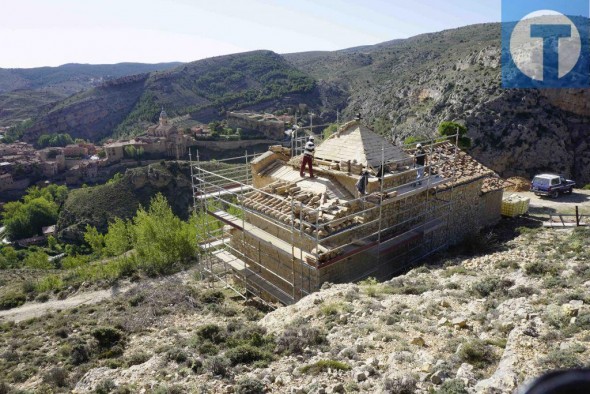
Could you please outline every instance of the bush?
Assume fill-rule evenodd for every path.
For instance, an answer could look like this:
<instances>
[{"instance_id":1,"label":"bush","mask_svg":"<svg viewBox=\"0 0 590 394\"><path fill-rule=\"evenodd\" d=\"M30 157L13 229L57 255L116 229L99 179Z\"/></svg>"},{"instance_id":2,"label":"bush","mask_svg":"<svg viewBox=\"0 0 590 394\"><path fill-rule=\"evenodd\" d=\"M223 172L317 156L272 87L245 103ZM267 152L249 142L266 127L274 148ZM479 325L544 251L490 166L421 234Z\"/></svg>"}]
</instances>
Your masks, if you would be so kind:
<instances>
[{"instance_id":1,"label":"bush","mask_svg":"<svg viewBox=\"0 0 590 394\"><path fill-rule=\"evenodd\" d=\"M272 356L256 347L249 345L241 345L229 350L224 354L229 360L232 366L240 364L250 364L254 362L263 360L265 361L270 360Z\"/></svg>"},{"instance_id":2,"label":"bush","mask_svg":"<svg viewBox=\"0 0 590 394\"><path fill-rule=\"evenodd\" d=\"M383 390L389 393L400 394L414 394L416 391L417 380L411 376L406 376L399 378L388 378L384 379L383 384Z\"/></svg>"},{"instance_id":3,"label":"bush","mask_svg":"<svg viewBox=\"0 0 590 394\"><path fill-rule=\"evenodd\" d=\"M325 334L325 333L316 328L311 327L311 328L304 327L299 329L295 328L287 328L283 334L276 340L276 347L275 351L280 354L303 354L304 349L308 347L315 347L329 344Z\"/></svg>"},{"instance_id":4,"label":"bush","mask_svg":"<svg viewBox=\"0 0 590 394\"><path fill-rule=\"evenodd\" d=\"M70 360L73 365L80 365L90 360L90 353L87 345L83 343L76 343L72 348L70 356Z\"/></svg>"},{"instance_id":5,"label":"bush","mask_svg":"<svg viewBox=\"0 0 590 394\"><path fill-rule=\"evenodd\" d=\"M208 304L220 304L224 302L225 298L225 297L224 293L218 290L209 290L204 292L199 296L199 300L203 303Z\"/></svg>"},{"instance_id":6,"label":"bush","mask_svg":"<svg viewBox=\"0 0 590 394\"><path fill-rule=\"evenodd\" d=\"M36 291L40 293L51 291L59 290L63 288L64 284L63 280L59 276L55 275L48 275L39 281L36 286Z\"/></svg>"},{"instance_id":7,"label":"bush","mask_svg":"<svg viewBox=\"0 0 590 394\"><path fill-rule=\"evenodd\" d=\"M460 347L458 354L459 358L463 361L474 365L479 368L485 367L485 366L494 362L494 355L487 344L483 340L475 339L464 343Z\"/></svg>"},{"instance_id":8,"label":"bush","mask_svg":"<svg viewBox=\"0 0 590 394\"><path fill-rule=\"evenodd\" d=\"M118 344L123 340L124 336L123 332L116 328L110 327L100 327L92 330L92 335L98 342L100 348L106 349L110 348Z\"/></svg>"},{"instance_id":9,"label":"bush","mask_svg":"<svg viewBox=\"0 0 590 394\"><path fill-rule=\"evenodd\" d=\"M0 310L5 310L14 308L20 306L26 302L26 295L21 292L12 291L5 294L0 298Z\"/></svg>"},{"instance_id":10,"label":"bush","mask_svg":"<svg viewBox=\"0 0 590 394\"><path fill-rule=\"evenodd\" d=\"M470 393L466 390L464 382L458 379L454 379L452 380L448 380L444 382L438 391L436 391L436 394L466 394Z\"/></svg>"},{"instance_id":11,"label":"bush","mask_svg":"<svg viewBox=\"0 0 590 394\"><path fill-rule=\"evenodd\" d=\"M67 380L68 376L65 369L59 367L55 367L50 370L44 375L43 380L44 382L56 387L67 387Z\"/></svg>"},{"instance_id":12,"label":"bush","mask_svg":"<svg viewBox=\"0 0 590 394\"><path fill-rule=\"evenodd\" d=\"M229 361L227 358L220 356L215 356L208 359L206 365L207 368L212 374L224 377L228 374L228 369L230 365Z\"/></svg>"},{"instance_id":13,"label":"bush","mask_svg":"<svg viewBox=\"0 0 590 394\"><path fill-rule=\"evenodd\" d=\"M234 392L237 394L261 394L265 393L265 387L263 383L258 380L245 377L239 380L234 388Z\"/></svg>"},{"instance_id":14,"label":"bush","mask_svg":"<svg viewBox=\"0 0 590 394\"><path fill-rule=\"evenodd\" d=\"M322 372L328 371L328 369L335 370L347 371L352 368L347 364L339 361L333 360L321 360L315 363L307 365L302 368L302 372L305 373L316 375Z\"/></svg>"},{"instance_id":15,"label":"bush","mask_svg":"<svg viewBox=\"0 0 590 394\"><path fill-rule=\"evenodd\" d=\"M94 393L97 394L108 394L112 392L116 389L116 384L110 379L107 379L100 381L96 387Z\"/></svg>"},{"instance_id":16,"label":"bush","mask_svg":"<svg viewBox=\"0 0 590 394\"><path fill-rule=\"evenodd\" d=\"M141 352L136 352L130 355L128 359L127 358L127 363L129 366L145 364L144 363L151 359L151 355L145 352L139 351Z\"/></svg>"},{"instance_id":17,"label":"bush","mask_svg":"<svg viewBox=\"0 0 590 394\"><path fill-rule=\"evenodd\" d=\"M514 282L510 280L507 280L496 277L489 277L491 278L486 278L481 281L474 284L472 289L476 293L485 298L495 292L503 292L505 289L514 285Z\"/></svg>"},{"instance_id":18,"label":"bush","mask_svg":"<svg viewBox=\"0 0 590 394\"><path fill-rule=\"evenodd\" d=\"M226 340L227 336L226 332L222 328L215 324L206 324L206 325L199 327L196 332L197 337L202 340L207 340L217 344L224 342Z\"/></svg>"},{"instance_id":19,"label":"bush","mask_svg":"<svg viewBox=\"0 0 590 394\"><path fill-rule=\"evenodd\" d=\"M168 351L166 355L167 359L171 361L174 361L180 364L186 362L188 359L188 355L183 349L176 347L174 347Z\"/></svg>"},{"instance_id":20,"label":"bush","mask_svg":"<svg viewBox=\"0 0 590 394\"><path fill-rule=\"evenodd\" d=\"M561 269L561 265L556 263L545 260L542 261L538 260L530 263L526 264L524 268L526 273L529 275L538 276L542 276L547 274L555 276L559 274Z\"/></svg>"},{"instance_id":21,"label":"bush","mask_svg":"<svg viewBox=\"0 0 590 394\"><path fill-rule=\"evenodd\" d=\"M550 352L546 358L542 361L545 366L550 369L571 369L580 368L584 367L584 363L581 362L578 356L574 351L568 350L555 350Z\"/></svg>"}]
</instances>

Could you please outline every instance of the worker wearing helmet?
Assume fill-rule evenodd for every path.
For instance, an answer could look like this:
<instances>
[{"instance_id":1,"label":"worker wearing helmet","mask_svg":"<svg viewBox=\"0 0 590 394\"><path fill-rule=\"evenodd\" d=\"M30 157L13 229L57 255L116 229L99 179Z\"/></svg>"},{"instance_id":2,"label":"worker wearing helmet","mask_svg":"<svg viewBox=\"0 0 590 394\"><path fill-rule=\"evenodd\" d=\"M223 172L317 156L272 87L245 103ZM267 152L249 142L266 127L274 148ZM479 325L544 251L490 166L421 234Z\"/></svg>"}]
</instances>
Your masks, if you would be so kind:
<instances>
[{"instance_id":1,"label":"worker wearing helmet","mask_svg":"<svg viewBox=\"0 0 590 394\"><path fill-rule=\"evenodd\" d=\"M415 164L417 172L417 184L421 186L424 176L424 168L426 161L426 153L423 147L419 142L416 146L416 151L414 157ZM415 182L412 186L416 186Z\"/></svg>"},{"instance_id":2,"label":"worker wearing helmet","mask_svg":"<svg viewBox=\"0 0 590 394\"><path fill-rule=\"evenodd\" d=\"M304 178L304 173L306 165L309 167L310 177L314 179L313 170L313 160L315 152L315 142L314 144L315 138L312 136L310 136L305 146L303 158L300 170L300 176Z\"/></svg>"}]
</instances>

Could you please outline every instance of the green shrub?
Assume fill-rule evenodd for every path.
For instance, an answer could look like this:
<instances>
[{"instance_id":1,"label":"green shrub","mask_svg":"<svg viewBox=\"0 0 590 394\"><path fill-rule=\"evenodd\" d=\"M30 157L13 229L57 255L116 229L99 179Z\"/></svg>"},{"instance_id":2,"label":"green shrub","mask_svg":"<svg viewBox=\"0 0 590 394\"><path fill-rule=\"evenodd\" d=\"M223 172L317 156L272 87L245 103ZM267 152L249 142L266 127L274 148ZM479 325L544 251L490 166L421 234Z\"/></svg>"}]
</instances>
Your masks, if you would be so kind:
<instances>
[{"instance_id":1,"label":"green shrub","mask_svg":"<svg viewBox=\"0 0 590 394\"><path fill-rule=\"evenodd\" d=\"M559 274L561 270L561 265L556 263L545 260L542 261L539 260L526 264L524 268L526 273L529 275L536 276L550 275L555 276Z\"/></svg>"},{"instance_id":2,"label":"green shrub","mask_svg":"<svg viewBox=\"0 0 590 394\"><path fill-rule=\"evenodd\" d=\"M448 380L443 383L440 388L436 392L436 394L467 394L469 393L465 387L464 381L457 379L451 379L453 380Z\"/></svg>"},{"instance_id":3,"label":"green shrub","mask_svg":"<svg viewBox=\"0 0 590 394\"><path fill-rule=\"evenodd\" d=\"M222 328L215 324L207 324L200 327L196 330L196 336L201 340L207 340L217 344L224 342L226 340L227 336L226 332Z\"/></svg>"},{"instance_id":4,"label":"green shrub","mask_svg":"<svg viewBox=\"0 0 590 394\"><path fill-rule=\"evenodd\" d=\"M222 356L215 356L208 359L206 363L206 366L209 371L215 375L224 377L227 376L230 363L228 359Z\"/></svg>"},{"instance_id":5,"label":"green shrub","mask_svg":"<svg viewBox=\"0 0 590 394\"><path fill-rule=\"evenodd\" d=\"M335 370L347 371L352 368L347 364L339 361L333 360L320 360L318 362L304 366L301 371L304 373L309 374L316 375L320 373L328 371L328 369Z\"/></svg>"},{"instance_id":6,"label":"green shrub","mask_svg":"<svg viewBox=\"0 0 590 394\"><path fill-rule=\"evenodd\" d=\"M57 275L48 275L39 281L36 286L36 291L40 293L54 291L62 289L64 287L64 283L61 277Z\"/></svg>"},{"instance_id":7,"label":"green shrub","mask_svg":"<svg viewBox=\"0 0 590 394\"><path fill-rule=\"evenodd\" d=\"M97 394L108 394L114 391L117 387L115 383L110 379L107 379L100 381L96 387L94 393Z\"/></svg>"},{"instance_id":8,"label":"green shrub","mask_svg":"<svg viewBox=\"0 0 590 394\"><path fill-rule=\"evenodd\" d=\"M261 394L265 393L265 385L258 380L249 378L245 377L238 381L233 391L237 394Z\"/></svg>"},{"instance_id":9,"label":"green shrub","mask_svg":"<svg viewBox=\"0 0 590 394\"><path fill-rule=\"evenodd\" d=\"M574 351L570 350L555 350L550 352L546 358L542 360L543 363L547 368L556 370L559 369L569 369L580 368L584 367L584 363L580 360L578 355Z\"/></svg>"},{"instance_id":10,"label":"green shrub","mask_svg":"<svg viewBox=\"0 0 590 394\"><path fill-rule=\"evenodd\" d=\"M327 338L324 332L314 327L300 327L302 328L293 327L291 328L287 328L283 333L276 341L276 347L275 351L280 354L302 354L305 348L310 347L316 347L329 344Z\"/></svg>"},{"instance_id":11,"label":"green shrub","mask_svg":"<svg viewBox=\"0 0 590 394\"><path fill-rule=\"evenodd\" d=\"M90 357L90 353L89 349L87 345L83 343L77 343L72 346L72 348L70 356L70 360L73 365L80 365L89 361Z\"/></svg>"},{"instance_id":12,"label":"green shrub","mask_svg":"<svg viewBox=\"0 0 590 394\"><path fill-rule=\"evenodd\" d=\"M22 292L12 291L3 295L0 299L0 310L5 310L14 308L20 306L26 302L26 296Z\"/></svg>"},{"instance_id":13,"label":"green shrub","mask_svg":"<svg viewBox=\"0 0 590 394\"><path fill-rule=\"evenodd\" d=\"M54 367L47 372L43 377L44 382L56 387L67 387L68 383L67 382L68 377L67 372L65 369L58 367Z\"/></svg>"},{"instance_id":14,"label":"green shrub","mask_svg":"<svg viewBox=\"0 0 590 394\"><path fill-rule=\"evenodd\" d=\"M174 347L168 351L166 355L167 359L171 361L174 361L180 364L186 362L188 358L188 354L181 348L177 347Z\"/></svg>"},{"instance_id":15,"label":"green shrub","mask_svg":"<svg viewBox=\"0 0 590 394\"><path fill-rule=\"evenodd\" d=\"M140 351L132 354L128 357L127 362L129 366L145 364L143 363L147 362L150 358L151 360L151 355L145 352Z\"/></svg>"},{"instance_id":16,"label":"green shrub","mask_svg":"<svg viewBox=\"0 0 590 394\"><path fill-rule=\"evenodd\" d=\"M203 303L208 304L220 304L224 302L225 298L225 297L224 293L218 290L208 290L204 292L199 296L199 300Z\"/></svg>"},{"instance_id":17,"label":"green shrub","mask_svg":"<svg viewBox=\"0 0 590 394\"><path fill-rule=\"evenodd\" d=\"M91 334L98 341L98 345L102 348L107 349L112 347L118 344L123 341L124 335L122 331L116 328L112 327L98 327L93 330Z\"/></svg>"},{"instance_id":18,"label":"green shrub","mask_svg":"<svg viewBox=\"0 0 590 394\"><path fill-rule=\"evenodd\" d=\"M490 277L484 279L481 281L474 284L472 290L476 293L485 298L495 292L503 292L505 289L514 285L514 282L510 280L507 280L496 277Z\"/></svg>"},{"instance_id":19,"label":"green shrub","mask_svg":"<svg viewBox=\"0 0 590 394\"><path fill-rule=\"evenodd\" d=\"M269 361L273 358L270 354L263 351L256 347L249 345L241 345L234 348L228 350L225 355L233 366L240 364L250 364L256 361Z\"/></svg>"},{"instance_id":20,"label":"green shrub","mask_svg":"<svg viewBox=\"0 0 590 394\"><path fill-rule=\"evenodd\" d=\"M458 353L459 358L463 361L472 364L477 367L481 368L485 366L494 362L494 355L487 344L483 341L478 339L474 339L463 343L460 347Z\"/></svg>"}]
</instances>

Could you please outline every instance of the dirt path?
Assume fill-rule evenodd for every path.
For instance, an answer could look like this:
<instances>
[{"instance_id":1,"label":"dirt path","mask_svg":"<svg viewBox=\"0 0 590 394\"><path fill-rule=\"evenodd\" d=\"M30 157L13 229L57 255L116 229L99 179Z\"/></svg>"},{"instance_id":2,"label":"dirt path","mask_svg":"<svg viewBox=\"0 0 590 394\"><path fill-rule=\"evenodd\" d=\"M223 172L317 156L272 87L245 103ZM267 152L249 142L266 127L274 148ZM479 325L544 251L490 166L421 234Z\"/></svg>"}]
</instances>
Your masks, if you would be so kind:
<instances>
[{"instance_id":1,"label":"dirt path","mask_svg":"<svg viewBox=\"0 0 590 394\"><path fill-rule=\"evenodd\" d=\"M530 204L531 212L542 214L556 213L569 214L575 212L575 208L577 205L582 213L590 214L590 191L577 189L570 195L561 195L556 199L535 196L532 192L520 192L514 193L506 192L506 195L515 194L527 197L531 200Z\"/></svg>"},{"instance_id":2,"label":"dirt path","mask_svg":"<svg viewBox=\"0 0 590 394\"><path fill-rule=\"evenodd\" d=\"M72 308L81 305L95 304L106 299L111 298L123 293L132 288L132 286L120 287L116 286L110 289L81 293L62 300L53 300L43 303L34 302L25 304L23 306L4 311L0 311L0 320L19 322L33 318L42 316L52 311L62 310Z\"/></svg>"}]
</instances>

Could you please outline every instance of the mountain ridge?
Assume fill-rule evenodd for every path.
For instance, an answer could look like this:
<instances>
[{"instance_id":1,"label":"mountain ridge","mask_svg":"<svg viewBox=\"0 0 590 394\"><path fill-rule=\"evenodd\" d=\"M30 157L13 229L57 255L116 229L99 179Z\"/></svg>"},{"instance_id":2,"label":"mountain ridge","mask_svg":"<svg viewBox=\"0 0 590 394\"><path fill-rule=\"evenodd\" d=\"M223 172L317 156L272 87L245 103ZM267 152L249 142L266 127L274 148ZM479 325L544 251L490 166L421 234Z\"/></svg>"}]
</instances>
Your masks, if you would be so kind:
<instances>
[{"instance_id":1,"label":"mountain ridge","mask_svg":"<svg viewBox=\"0 0 590 394\"><path fill-rule=\"evenodd\" d=\"M270 51L257 51L211 58L185 64L167 71L150 73L146 78L144 86L137 89L129 88L129 100L112 110L98 90L72 96L39 116L26 137L31 142L42 132L64 132L69 129L77 136L97 140L113 135L137 134L154 122L162 105L173 115L189 115L194 119L205 122L222 119L227 110L242 109L271 112L304 106L318 115L322 122L334 122L338 110L344 120L360 112L372 128L398 142L411 136L429 138L436 134L437 126L443 121L455 121L465 124L474 143L470 153L503 176L530 176L539 171L559 172L575 178L581 184L590 183L590 137L582 131L590 121L589 90L562 90L558 92L501 88L500 23L486 23L421 35L405 39L334 51L316 51L279 55ZM100 92L120 100L127 94L124 82L116 89L112 87ZM271 75L278 71L278 78L260 79L262 75ZM84 120L87 109L92 113ZM259 62L267 65L259 69Z\"/></svg>"}]
</instances>

